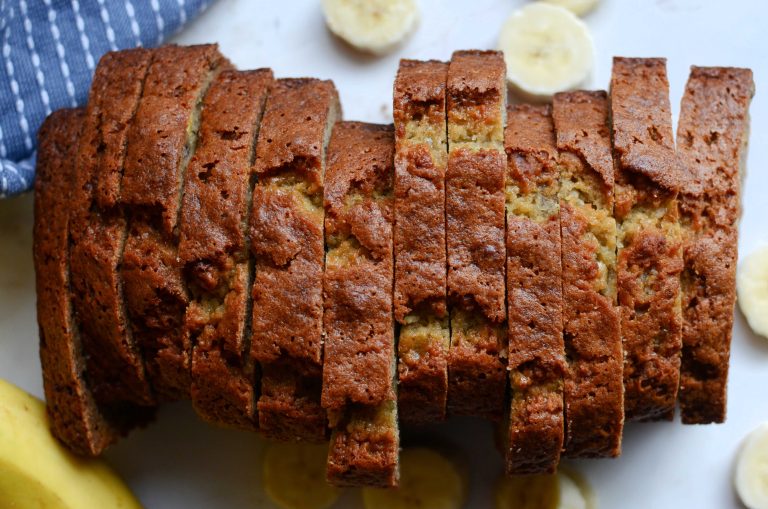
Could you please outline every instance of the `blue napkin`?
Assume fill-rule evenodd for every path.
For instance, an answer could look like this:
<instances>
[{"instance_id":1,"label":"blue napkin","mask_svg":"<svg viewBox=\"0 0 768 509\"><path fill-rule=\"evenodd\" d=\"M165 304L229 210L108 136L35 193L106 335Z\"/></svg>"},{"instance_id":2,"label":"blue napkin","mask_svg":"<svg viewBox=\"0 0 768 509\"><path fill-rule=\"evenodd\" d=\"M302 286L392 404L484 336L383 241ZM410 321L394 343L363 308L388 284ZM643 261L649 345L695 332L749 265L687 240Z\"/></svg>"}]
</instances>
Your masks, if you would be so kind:
<instances>
[{"instance_id":1,"label":"blue napkin","mask_svg":"<svg viewBox=\"0 0 768 509\"><path fill-rule=\"evenodd\" d=\"M203 11L214 0L0 0L0 49L3 55L0 70L0 198L16 195L32 189L34 176L36 133L44 118L55 109L85 104L94 70L101 56L108 51L140 46L150 47L158 45L181 29L185 24Z\"/></svg>"}]
</instances>

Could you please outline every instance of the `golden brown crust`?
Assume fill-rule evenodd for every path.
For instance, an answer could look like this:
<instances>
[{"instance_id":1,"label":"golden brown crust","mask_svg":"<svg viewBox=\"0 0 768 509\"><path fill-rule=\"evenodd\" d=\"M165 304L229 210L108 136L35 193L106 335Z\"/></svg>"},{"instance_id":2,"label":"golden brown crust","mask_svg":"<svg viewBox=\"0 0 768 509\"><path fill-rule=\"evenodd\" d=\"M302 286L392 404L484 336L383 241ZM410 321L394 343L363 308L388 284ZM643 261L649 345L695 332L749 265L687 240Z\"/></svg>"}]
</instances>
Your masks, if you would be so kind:
<instances>
[{"instance_id":1,"label":"golden brown crust","mask_svg":"<svg viewBox=\"0 0 768 509\"><path fill-rule=\"evenodd\" d=\"M507 179L507 223L506 240L508 335L508 362L512 395L505 448L506 471L510 474L554 472L558 464L563 442L563 380L566 370L563 336L563 311L560 222L557 198L559 176L553 123L549 106L516 105L508 107L505 146L508 160Z\"/></svg>"},{"instance_id":2,"label":"golden brown crust","mask_svg":"<svg viewBox=\"0 0 768 509\"><path fill-rule=\"evenodd\" d=\"M126 232L126 223L123 215L118 209L98 207L95 191L102 182L121 172L124 163L128 129L139 101L145 75L151 59L151 51L136 49L105 54L102 58L95 74L90 95L87 115L77 156L78 168L72 196L72 219L70 258L74 310L80 318L80 331L84 349L89 352L87 359L89 383L97 401L106 404L124 401L145 405L154 404L154 396L146 376L142 357L128 327L122 296L122 283L119 276Z\"/></svg>"},{"instance_id":3,"label":"golden brown crust","mask_svg":"<svg viewBox=\"0 0 768 509\"><path fill-rule=\"evenodd\" d=\"M255 153L256 140L266 98L273 79L271 70L266 69L245 72L224 71L215 79L204 100L197 148L188 166L180 222L179 256L184 269L191 300L185 314L185 327L193 345L191 365L192 373L191 397L196 411L207 421L246 429L255 427L254 366L249 351L250 282L252 278L246 241L247 215L251 206L251 167Z\"/></svg>"},{"instance_id":4,"label":"golden brown crust","mask_svg":"<svg viewBox=\"0 0 768 509\"><path fill-rule=\"evenodd\" d=\"M506 91L504 62L500 52L467 51L454 53L448 72L447 85L447 121L449 152L446 174L446 237L448 270L447 279L448 298L451 305L451 347L449 353L449 384L448 411L455 414L483 415L492 419L500 419L503 413L506 378L502 361L506 348L500 326L506 316L504 270L505 257L504 236L504 192L506 161L503 144Z\"/></svg>"},{"instance_id":5,"label":"golden brown crust","mask_svg":"<svg viewBox=\"0 0 768 509\"><path fill-rule=\"evenodd\" d=\"M324 262L323 211L322 205L324 162L323 154L334 122L340 115L337 94L332 82L309 79L283 79L276 82L268 99L260 131L254 168L260 179L255 188L249 229L251 242L250 248L255 260L255 278L252 291L253 311L251 355L264 368L279 361L296 381L294 385L316 387L318 391L310 396L313 411L303 424L301 412L280 414L281 408L273 397L276 391L269 387L270 378L264 377L262 381L262 394L258 403L260 430L272 437L283 429L306 430L308 440L325 434L325 423L312 431L307 426L320 423L314 410L320 407L320 395L322 364L322 278ZM279 401L289 401L294 395L280 393ZM270 408L270 417L262 412Z\"/></svg>"},{"instance_id":6,"label":"golden brown crust","mask_svg":"<svg viewBox=\"0 0 768 509\"><path fill-rule=\"evenodd\" d=\"M740 184L742 167L745 159L749 125L748 108L755 89L752 74L749 69L693 67L683 96L677 134L678 150L685 172L679 203L683 233L685 269L682 276L683 344L679 400L683 422L689 424L722 423L726 416L726 393L735 296L735 276L737 261L738 220L740 212Z\"/></svg>"},{"instance_id":7,"label":"golden brown crust","mask_svg":"<svg viewBox=\"0 0 768 509\"><path fill-rule=\"evenodd\" d=\"M569 457L614 457L620 454L624 415L622 366L623 362L619 312L616 301L615 276L616 225L613 219L613 172L607 96L604 91L594 92L570 92L558 94L554 97L553 113L559 151L561 180L560 207L563 270L564 334L569 368L564 389L566 425L565 455Z\"/></svg>"},{"instance_id":8,"label":"golden brown crust","mask_svg":"<svg viewBox=\"0 0 768 509\"><path fill-rule=\"evenodd\" d=\"M423 423L441 420L445 417L448 384L447 359L449 340L446 299L445 194L445 176L447 156L447 142L445 108L448 64L444 62L401 60L394 86L394 113L396 145L395 166L395 225L394 229L395 273L394 301L396 318L402 325L398 347L398 405L401 419L405 422Z\"/></svg>"},{"instance_id":9,"label":"golden brown crust","mask_svg":"<svg viewBox=\"0 0 768 509\"><path fill-rule=\"evenodd\" d=\"M680 277L683 265L677 202L677 194L681 179L680 170L673 143L665 63L663 59L616 59L611 82L611 104L614 159L617 165L614 213L618 226L617 285L624 353L625 417L632 420L670 420L673 416L679 381L681 341Z\"/></svg>"},{"instance_id":10,"label":"golden brown crust","mask_svg":"<svg viewBox=\"0 0 768 509\"><path fill-rule=\"evenodd\" d=\"M125 300L134 336L140 344L149 376L158 397L163 400L189 398L191 342L183 327L184 313L189 300L177 252L178 232L176 227L184 190L184 177L189 157L194 151L200 105L205 92L218 71L229 66L215 45L186 47L166 46L156 49L149 69L140 103L128 133L128 148L122 180L120 199L130 218L121 272L124 284Z\"/></svg>"},{"instance_id":11,"label":"golden brown crust","mask_svg":"<svg viewBox=\"0 0 768 509\"><path fill-rule=\"evenodd\" d=\"M34 222L34 258L36 278L38 320L40 336L40 356L47 407L53 434L72 450L80 454L95 456L118 439L123 429L99 408L85 380L85 360L70 300L68 252L68 225L71 205L69 198L74 186L78 140L85 117L84 109L62 109L53 113L45 120L38 133L39 143L36 172Z\"/></svg>"}]
</instances>

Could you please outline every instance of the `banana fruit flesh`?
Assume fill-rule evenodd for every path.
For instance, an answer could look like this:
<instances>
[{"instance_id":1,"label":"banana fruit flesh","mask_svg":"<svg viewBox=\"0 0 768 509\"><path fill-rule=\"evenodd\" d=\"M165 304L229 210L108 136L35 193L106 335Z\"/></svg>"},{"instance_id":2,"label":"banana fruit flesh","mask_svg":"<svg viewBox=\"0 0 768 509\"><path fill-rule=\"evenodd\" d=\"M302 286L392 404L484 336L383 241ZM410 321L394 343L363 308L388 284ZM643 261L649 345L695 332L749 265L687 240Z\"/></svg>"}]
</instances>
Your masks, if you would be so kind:
<instances>
[{"instance_id":1,"label":"banana fruit flesh","mask_svg":"<svg viewBox=\"0 0 768 509\"><path fill-rule=\"evenodd\" d=\"M328 444L312 444L297 442L299 443L273 443L266 449L263 466L263 486L268 497L278 506L283 509L326 509L332 506L340 496L341 490L326 483L326 463L328 451Z\"/></svg>"},{"instance_id":2,"label":"banana fruit flesh","mask_svg":"<svg viewBox=\"0 0 768 509\"><path fill-rule=\"evenodd\" d=\"M737 272L737 290L739 306L754 333L768 338L768 246L763 246L747 256L741 263Z\"/></svg>"},{"instance_id":3,"label":"banana fruit flesh","mask_svg":"<svg viewBox=\"0 0 768 509\"><path fill-rule=\"evenodd\" d=\"M468 481L464 472L455 463L433 449L423 448L404 449L401 453L400 461L401 475L399 489L383 489L369 488L363 489L364 508L369 509L459 509L463 507L467 496Z\"/></svg>"},{"instance_id":4,"label":"banana fruit flesh","mask_svg":"<svg viewBox=\"0 0 768 509\"><path fill-rule=\"evenodd\" d=\"M737 458L734 482L737 493L744 504L749 509L768 509L768 423L763 423L746 437L742 445Z\"/></svg>"},{"instance_id":5,"label":"banana fruit flesh","mask_svg":"<svg viewBox=\"0 0 768 509\"><path fill-rule=\"evenodd\" d=\"M322 7L329 29L336 35L357 49L377 55L386 53L392 50L412 32L418 23L419 13L415 0L322 0Z\"/></svg>"},{"instance_id":6,"label":"banana fruit flesh","mask_svg":"<svg viewBox=\"0 0 768 509\"><path fill-rule=\"evenodd\" d=\"M107 508L140 509L140 504L120 479L102 461L77 457L68 451L51 435L44 403L4 380L0 380L0 506L21 509L43 508L50 509L103 509Z\"/></svg>"},{"instance_id":7,"label":"banana fruit flesh","mask_svg":"<svg viewBox=\"0 0 768 509\"><path fill-rule=\"evenodd\" d=\"M599 0L541 0L547 3L565 8L578 16L582 16L593 10L599 2Z\"/></svg>"},{"instance_id":8,"label":"banana fruit flesh","mask_svg":"<svg viewBox=\"0 0 768 509\"><path fill-rule=\"evenodd\" d=\"M496 509L596 509L596 500L589 485L581 475L570 469L561 466L556 474L529 475L523 476L505 477L499 482L496 492Z\"/></svg>"},{"instance_id":9,"label":"banana fruit flesh","mask_svg":"<svg viewBox=\"0 0 768 509\"><path fill-rule=\"evenodd\" d=\"M590 76L594 63L594 44L590 33L583 21L564 8L540 2L536 2L527 5L516 11L508 18L502 28L497 48L504 53L509 83L522 99L537 102L549 101L555 93L578 88L586 83Z\"/></svg>"}]
</instances>

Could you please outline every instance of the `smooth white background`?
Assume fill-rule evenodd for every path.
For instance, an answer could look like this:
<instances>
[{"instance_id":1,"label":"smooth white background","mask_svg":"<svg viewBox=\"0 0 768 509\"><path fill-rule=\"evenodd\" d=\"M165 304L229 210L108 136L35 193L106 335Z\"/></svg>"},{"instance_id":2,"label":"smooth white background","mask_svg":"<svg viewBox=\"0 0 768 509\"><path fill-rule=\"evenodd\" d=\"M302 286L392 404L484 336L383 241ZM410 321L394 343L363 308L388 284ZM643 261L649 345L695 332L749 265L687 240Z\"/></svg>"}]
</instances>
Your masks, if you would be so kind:
<instances>
[{"instance_id":1,"label":"smooth white background","mask_svg":"<svg viewBox=\"0 0 768 509\"><path fill-rule=\"evenodd\" d=\"M223 52L241 68L272 67L278 77L309 76L334 79L340 93L346 119L391 123L391 88L399 57L448 59L454 49L493 48L505 17L524 2L508 0L457 1L419 0L422 18L417 33L391 55L379 59L359 54L333 38L325 28L318 1L221 0L177 39L182 43L219 42ZM762 1L604 0L598 9L585 18L593 33L596 46L596 66L590 88L607 87L612 56L667 56L673 110L676 115L690 64L747 66L753 68L758 91L752 106L752 130L740 241L742 256L768 240L767 154L768 130L768 100L763 85L768 78L768 40L764 33L768 15L768 3ZM679 423L633 424L627 426L621 459L576 462L595 488L602 508L739 508L731 486L733 458L744 435L768 417L768 340L753 335L737 310L733 342L728 421L723 426L683 426ZM270 507L259 485L262 445L252 434L214 429L199 422L186 403L164 407L156 424L120 443L106 455L148 508L241 508ZM38 357L31 250L31 196L0 202L0 376L36 394L42 394ZM406 432L405 443L426 435L455 447L468 460L471 473L470 507L491 507L493 485L500 475L501 463L493 447L490 426L478 420L461 419L420 431ZM359 493L353 490L344 496L343 507L361 507Z\"/></svg>"}]
</instances>

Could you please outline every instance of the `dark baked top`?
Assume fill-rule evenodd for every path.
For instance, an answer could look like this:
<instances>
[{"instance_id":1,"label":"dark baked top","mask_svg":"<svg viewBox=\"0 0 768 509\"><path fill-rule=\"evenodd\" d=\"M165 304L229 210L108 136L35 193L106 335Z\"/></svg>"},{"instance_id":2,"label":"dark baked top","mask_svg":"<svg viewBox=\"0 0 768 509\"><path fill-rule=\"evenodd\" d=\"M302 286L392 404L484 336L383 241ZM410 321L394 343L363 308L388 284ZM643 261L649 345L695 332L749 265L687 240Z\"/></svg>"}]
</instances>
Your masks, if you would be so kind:
<instances>
[{"instance_id":1,"label":"dark baked top","mask_svg":"<svg viewBox=\"0 0 768 509\"><path fill-rule=\"evenodd\" d=\"M324 277L324 325L323 406L328 409L339 410L350 404L376 405L395 397L392 379L395 354L394 325L392 314L392 290L393 268L392 247L394 143L393 127L355 122L340 122L335 127L328 147L325 192L325 232L328 249Z\"/></svg>"}]
</instances>

